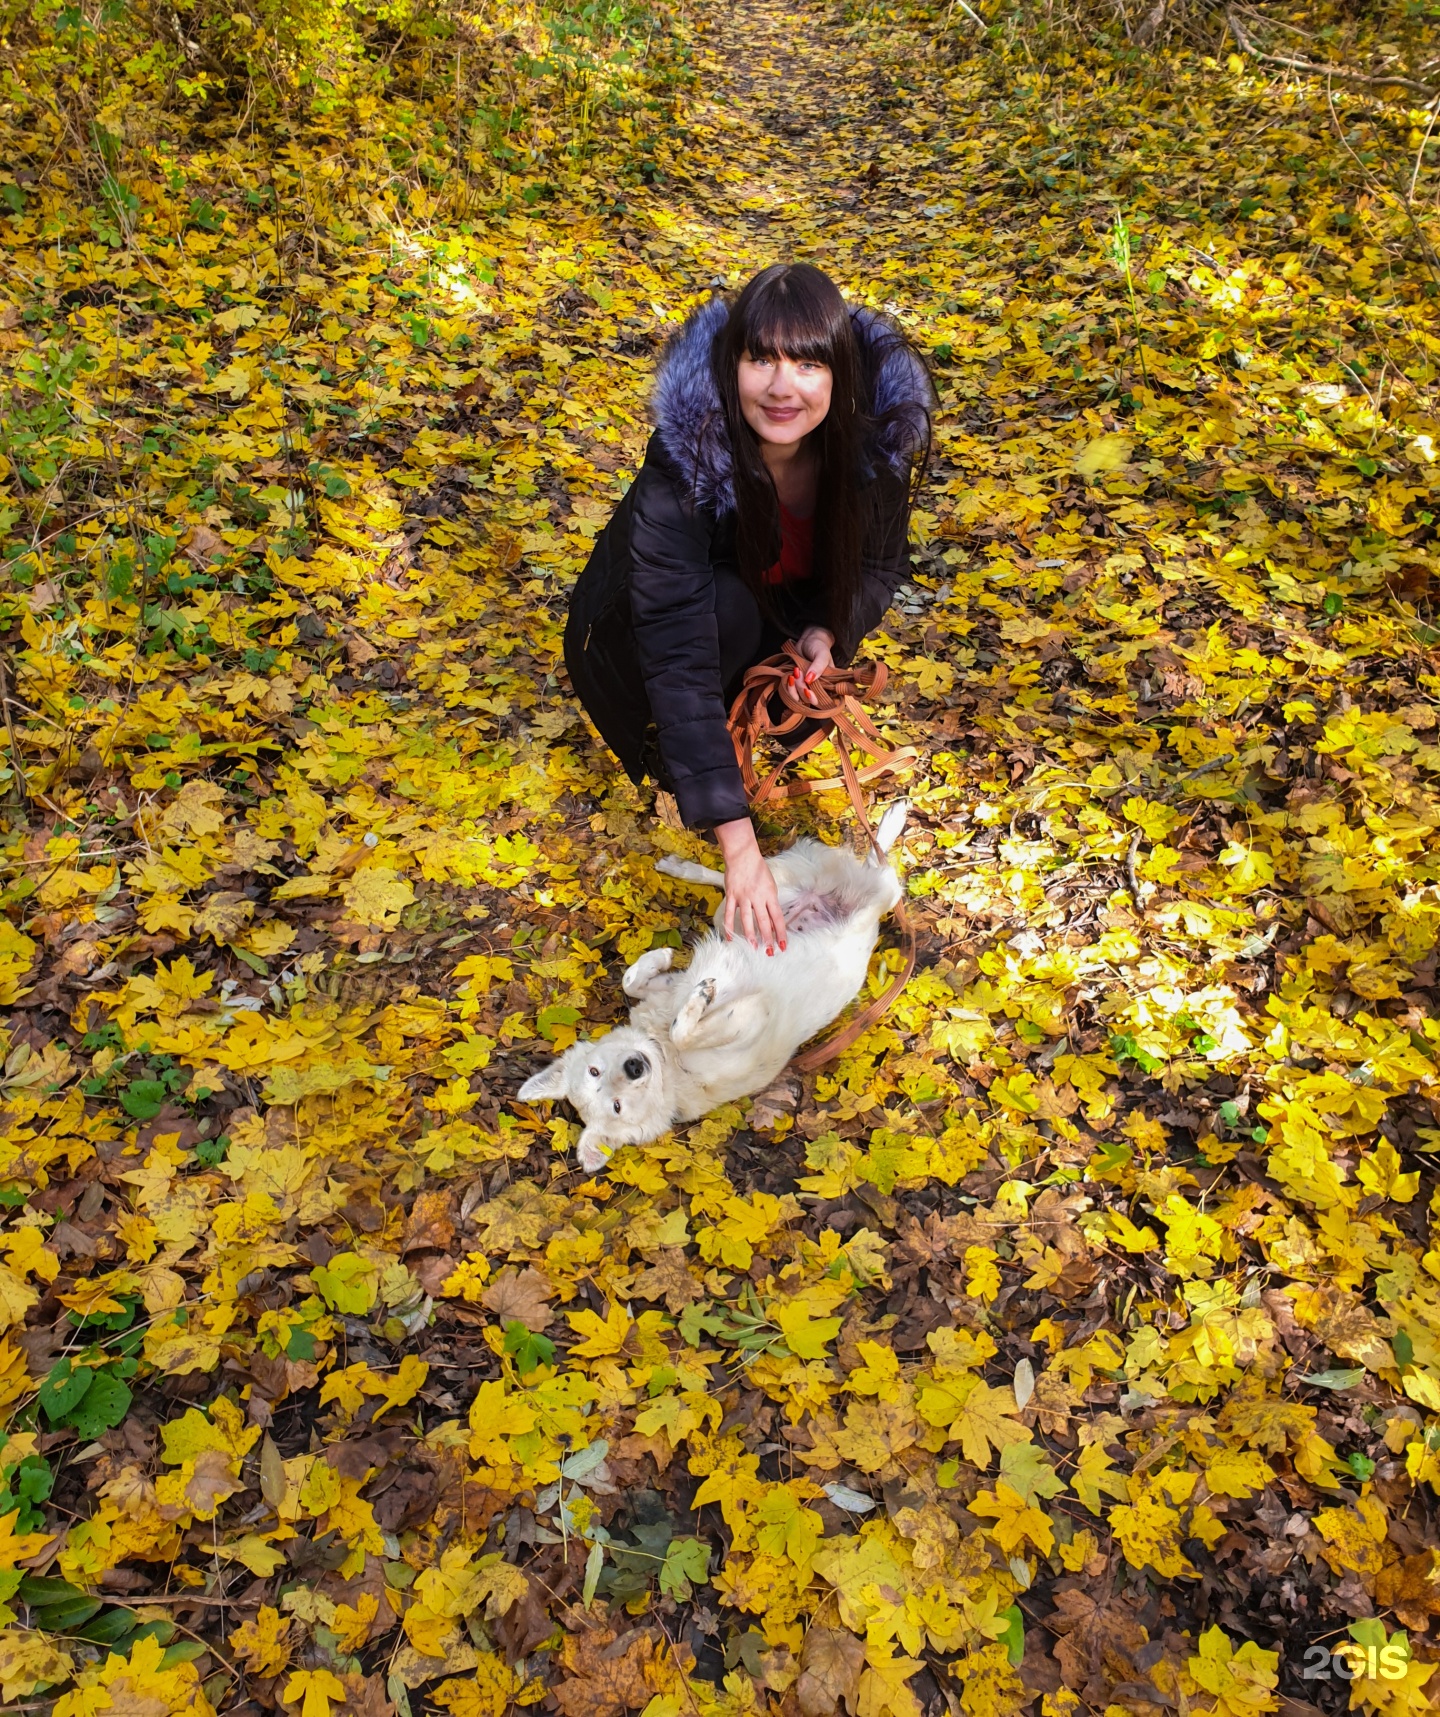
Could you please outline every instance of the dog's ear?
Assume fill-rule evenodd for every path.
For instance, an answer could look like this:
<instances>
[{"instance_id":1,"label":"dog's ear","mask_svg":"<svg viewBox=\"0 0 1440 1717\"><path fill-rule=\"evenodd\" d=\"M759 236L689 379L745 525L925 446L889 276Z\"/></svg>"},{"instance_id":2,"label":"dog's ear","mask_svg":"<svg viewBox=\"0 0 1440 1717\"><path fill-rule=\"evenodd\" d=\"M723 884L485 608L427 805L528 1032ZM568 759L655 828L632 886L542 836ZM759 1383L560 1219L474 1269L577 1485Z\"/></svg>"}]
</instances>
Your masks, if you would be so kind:
<instances>
[{"instance_id":1,"label":"dog's ear","mask_svg":"<svg viewBox=\"0 0 1440 1717\"><path fill-rule=\"evenodd\" d=\"M583 1130L578 1142L577 1155L581 1167L592 1174L604 1169L613 1154L614 1148L595 1128L586 1126Z\"/></svg>"},{"instance_id":2,"label":"dog's ear","mask_svg":"<svg viewBox=\"0 0 1440 1717\"><path fill-rule=\"evenodd\" d=\"M555 1060L529 1078L519 1090L518 1095L521 1100L556 1099L567 1095L567 1076L564 1056Z\"/></svg>"}]
</instances>

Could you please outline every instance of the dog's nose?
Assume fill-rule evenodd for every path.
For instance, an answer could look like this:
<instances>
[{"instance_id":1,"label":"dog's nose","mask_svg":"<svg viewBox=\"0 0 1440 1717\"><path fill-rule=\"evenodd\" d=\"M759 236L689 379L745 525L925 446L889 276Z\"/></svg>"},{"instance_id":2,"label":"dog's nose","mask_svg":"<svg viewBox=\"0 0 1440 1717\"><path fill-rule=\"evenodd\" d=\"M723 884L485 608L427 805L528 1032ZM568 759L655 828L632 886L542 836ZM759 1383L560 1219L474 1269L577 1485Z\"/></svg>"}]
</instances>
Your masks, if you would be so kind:
<instances>
[{"instance_id":1,"label":"dog's nose","mask_svg":"<svg viewBox=\"0 0 1440 1717\"><path fill-rule=\"evenodd\" d=\"M642 1058L633 1056L623 1062L623 1070L626 1076L632 1081L640 1078L646 1070L646 1065Z\"/></svg>"}]
</instances>

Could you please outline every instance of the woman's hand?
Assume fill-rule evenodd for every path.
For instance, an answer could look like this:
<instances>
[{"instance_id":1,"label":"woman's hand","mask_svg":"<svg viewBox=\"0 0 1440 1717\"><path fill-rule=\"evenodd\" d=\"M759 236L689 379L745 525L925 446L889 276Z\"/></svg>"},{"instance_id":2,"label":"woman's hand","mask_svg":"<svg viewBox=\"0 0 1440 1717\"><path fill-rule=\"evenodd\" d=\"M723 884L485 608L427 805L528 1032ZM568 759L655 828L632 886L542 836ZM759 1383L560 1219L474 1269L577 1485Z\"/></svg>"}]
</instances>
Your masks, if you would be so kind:
<instances>
[{"instance_id":1,"label":"woman's hand","mask_svg":"<svg viewBox=\"0 0 1440 1717\"><path fill-rule=\"evenodd\" d=\"M812 688L816 680L833 665L834 634L822 627L813 626L806 629L797 642L797 647L805 662L804 669L797 669L789 684L794 694L817 706L818 701Z\"/></svg>"},{"instance_id":2,"label":"woman's hand","mask_svg":"<svg viewBox=\"0 0 1440 1717\"><path fill-rule=\"evenodd\" d=\"M757 949L763 945L769 955L786 948L786 930L773 877L760 851L752 823L748 817L715 826L715 833L725 859L725 899L720 923L728 939L738 930Z\"/></svg>"}]
</instances>

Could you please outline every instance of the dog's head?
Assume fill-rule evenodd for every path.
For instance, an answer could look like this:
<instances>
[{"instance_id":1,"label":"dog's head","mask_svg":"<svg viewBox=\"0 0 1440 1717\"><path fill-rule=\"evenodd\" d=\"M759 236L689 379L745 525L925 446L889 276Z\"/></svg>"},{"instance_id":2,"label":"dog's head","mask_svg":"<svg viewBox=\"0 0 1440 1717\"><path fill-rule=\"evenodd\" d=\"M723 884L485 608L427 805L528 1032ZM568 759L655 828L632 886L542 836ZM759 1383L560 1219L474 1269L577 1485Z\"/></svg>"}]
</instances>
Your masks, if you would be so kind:
<instances>
[{"instance_id":1,"label":"dog's head","mask_svg":"<svg viewBox=\"0 0 1440 1717\"><path fill-rule=\"evenodd\" d=\"M649 1142L668 1130L672 1114L664 1061L654 1040L635 1028L626 1025L593 1042L579 1042L531 1078L519 1090L521 1100L568 1099L585 1125L578 1148L581 1164L592 1172L601 1167L619 1145Z\"/></svg>"}]
</instances>

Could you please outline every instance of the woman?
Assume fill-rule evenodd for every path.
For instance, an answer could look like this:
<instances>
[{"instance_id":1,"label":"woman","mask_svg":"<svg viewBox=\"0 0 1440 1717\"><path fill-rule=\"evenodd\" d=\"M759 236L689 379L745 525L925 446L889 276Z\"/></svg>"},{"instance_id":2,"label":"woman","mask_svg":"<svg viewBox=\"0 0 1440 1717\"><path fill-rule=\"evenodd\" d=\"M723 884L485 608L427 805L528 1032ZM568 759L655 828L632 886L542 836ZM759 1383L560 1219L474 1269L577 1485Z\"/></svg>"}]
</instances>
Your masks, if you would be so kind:
<instances>
[{"instance_id":1,"label":"woman","mask_svg":"<svg viewBox=\"0 0 1440 1717\"><path fill-rule=\"evenodd\" d=\"M924 363L895 325L871 310L849 308L833 282L813 265L776 264L752 278L732 305L717 295L693 313L662 353L651 404L655 424L643 465L600 538L574 589L565 636L565 659L573 686L600 734L637 784L647 775L675 796L685 826L712 829L724 856L726 891L722 924L770 952L786 943L774 883L760 853L726 717L746 670L793 638L806 665L796 691L814 701L813 682L833 662L846 663L887 610L907 567L909 510L928 455L934 390Z\"/></svg>"}]
</instances>

